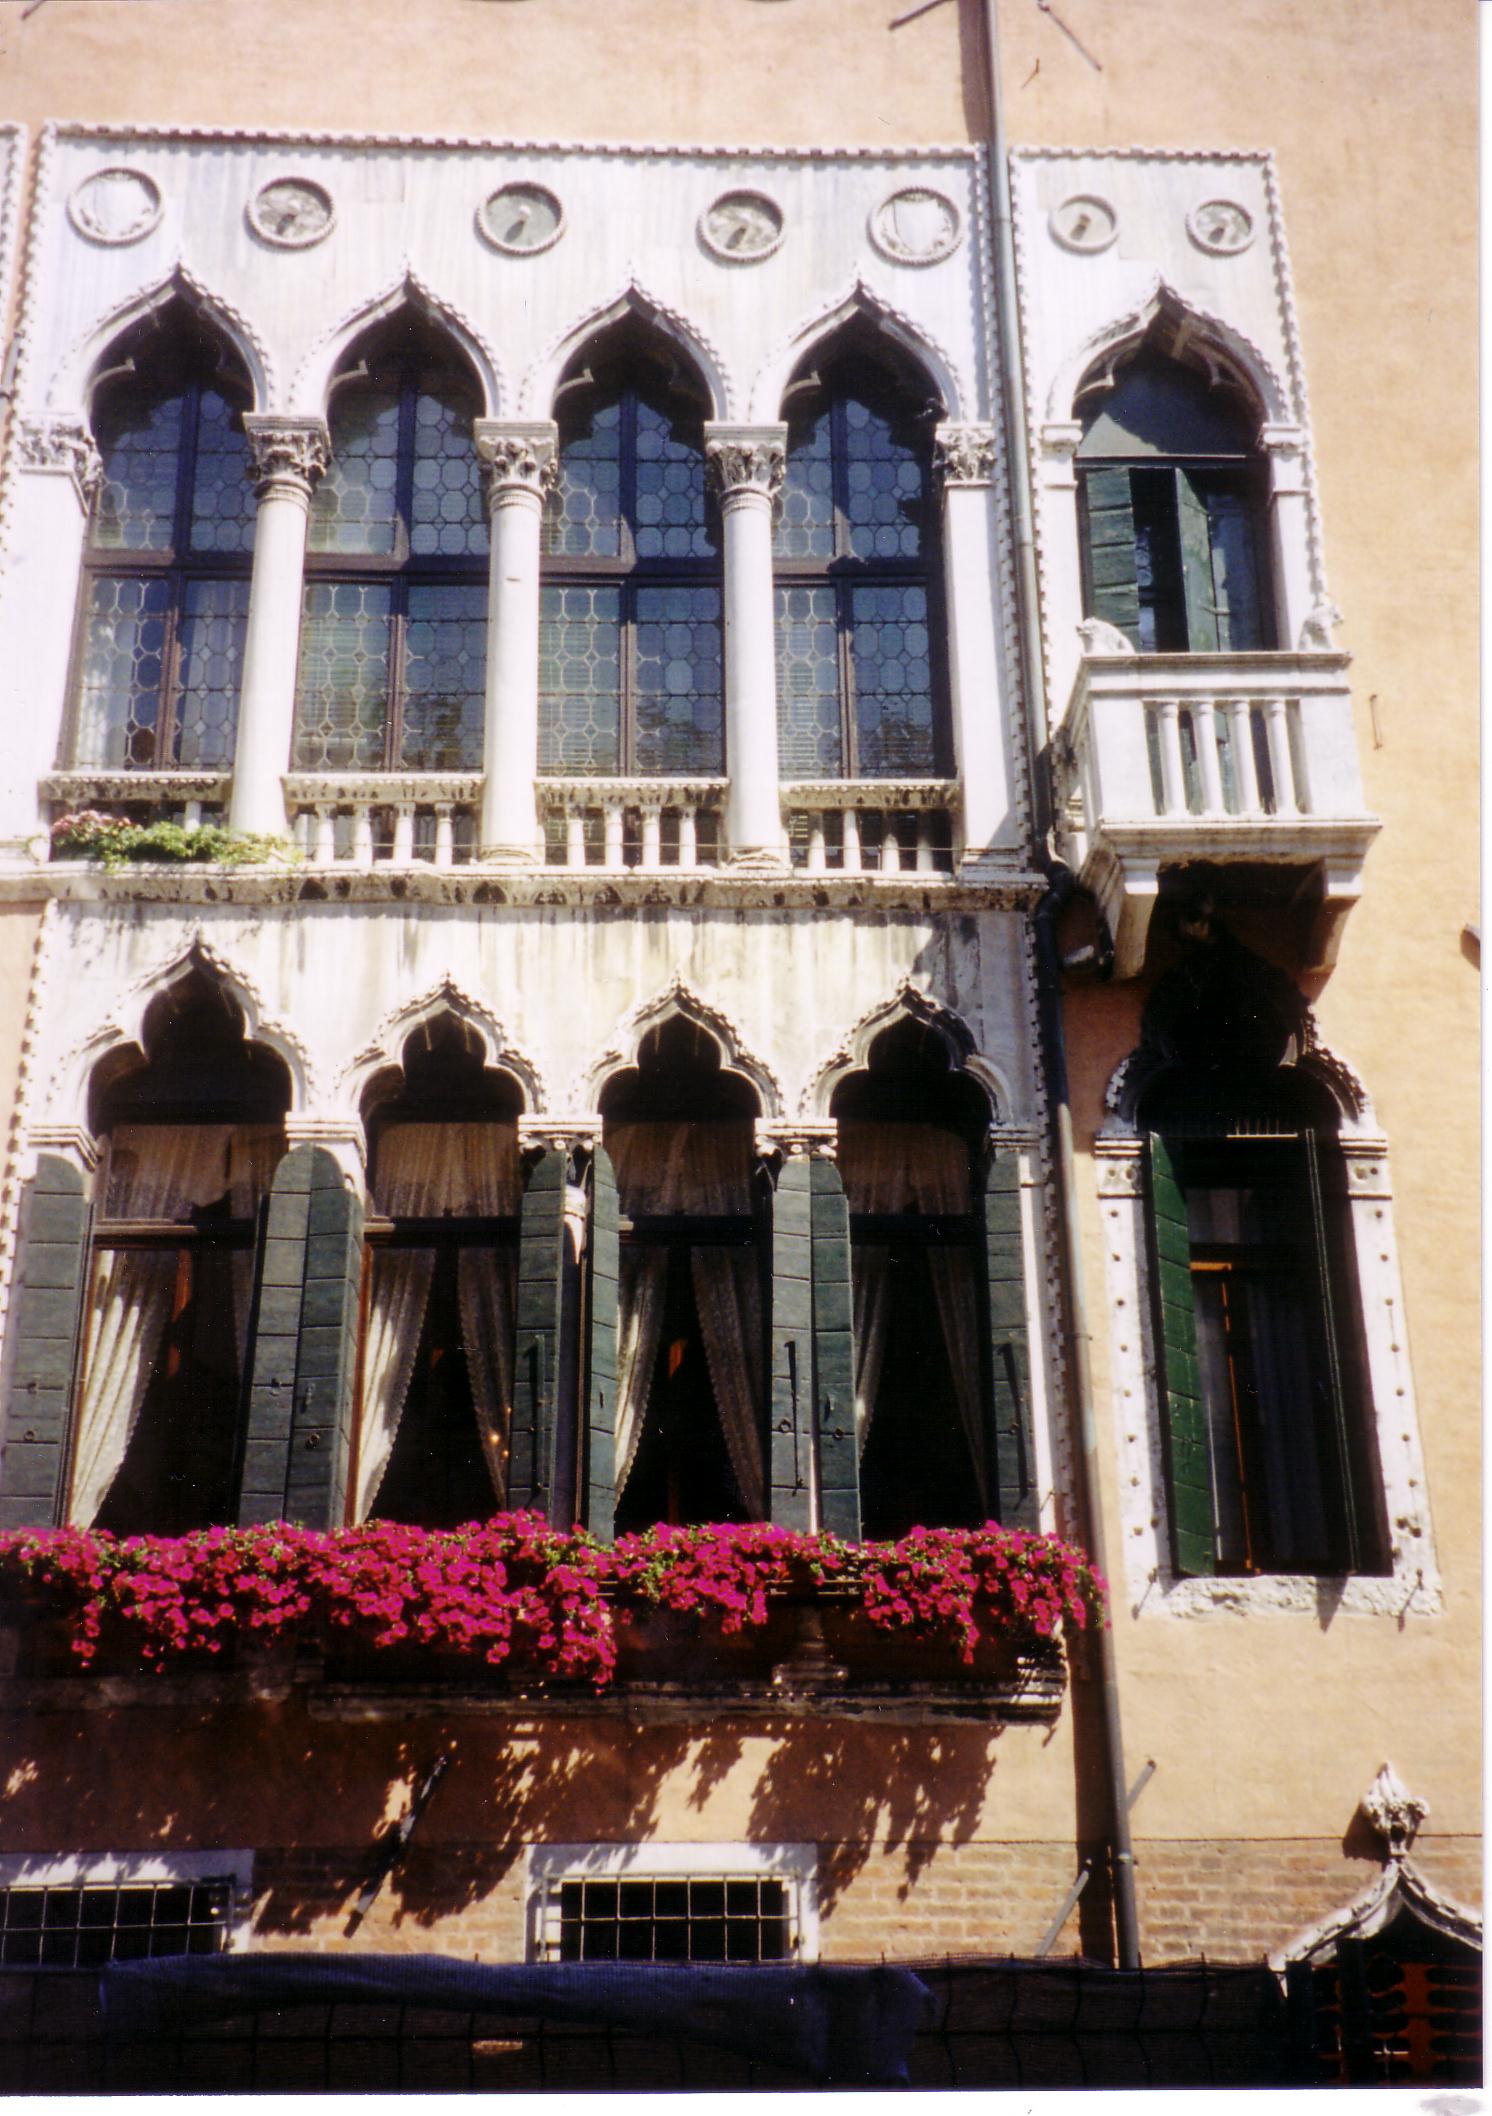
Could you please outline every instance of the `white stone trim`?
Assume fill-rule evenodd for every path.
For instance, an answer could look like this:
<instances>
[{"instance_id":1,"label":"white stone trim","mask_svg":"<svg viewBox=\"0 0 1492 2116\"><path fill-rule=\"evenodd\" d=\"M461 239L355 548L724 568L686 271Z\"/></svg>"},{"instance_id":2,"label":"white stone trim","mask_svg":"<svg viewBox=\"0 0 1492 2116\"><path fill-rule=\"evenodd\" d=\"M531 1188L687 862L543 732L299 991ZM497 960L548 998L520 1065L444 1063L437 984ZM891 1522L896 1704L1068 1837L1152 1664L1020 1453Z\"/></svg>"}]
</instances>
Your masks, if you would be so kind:
<instances>
[{"instance_id":1,"label":"white stone trim","mask_svg":"<svg viewBox=\"0 0 1492 2116\"><path fill-rule=\"evenodd\" d=\"M547 1950L558 1945L558 1903L550 1912L547 1899L562 1881L580 1879L760 1877L783 1880L788 1886L790 1927L797 1941L788 1959L806 1963L819 1960L820 1910L817 1871L817 1846L810 1843L640 1843L529 1846L526 1856L526 1958L532 1962L559 1958Z\"/></svg>"}]
</instances>

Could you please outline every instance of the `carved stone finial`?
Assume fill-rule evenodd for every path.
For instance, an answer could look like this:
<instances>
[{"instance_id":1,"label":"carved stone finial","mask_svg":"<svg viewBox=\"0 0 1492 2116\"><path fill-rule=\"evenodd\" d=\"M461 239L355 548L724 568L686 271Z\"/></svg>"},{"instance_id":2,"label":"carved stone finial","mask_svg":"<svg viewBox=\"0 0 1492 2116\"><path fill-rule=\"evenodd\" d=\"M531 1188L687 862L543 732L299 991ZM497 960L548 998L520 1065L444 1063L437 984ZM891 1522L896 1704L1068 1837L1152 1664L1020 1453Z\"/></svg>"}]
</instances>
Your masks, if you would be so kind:
<instances>
[{"instance_id":1,"label":"carved stone finial","mask_svg":"<svg viewBox=\"0 0 1492 2116\"><path fill-rule=\"evenodd\" d=\"M998 441L996 428L991 424L966 424L944 423L937 428L935 438L935 472L945 485L990 485L993 481L998 461Z\"/></svg>"},{"instance_id":2,"label":"carved stone finial","mask_svg":"<svg viewBox=\"0 0 1492 2116\"><path fill-rule=\"evenodd\" d=\"M1335 627L1343 622L1343 614L1331 598L1323 598L1316 603L1302 622L1296 649L1301 652L1332 651L1334 646L1333 633Z\"/></svg>"},{"instance_id":3,"label":"carved stone finial","mask_svg":"<svg viewBox=\"0 0 1492 2116\"><path fill-rule=\"evenodd\" d=\"M787 427L780 425L753 427L710 423L705 428L705 449L708 472L713 488L723 500L736 493L759 493L771 500L781 488L785 477Z\"/></svg>"},{"instance_id":4,"label":"carved stone finial","mask_svg":"<svg viewBox=\"0 0 1492 2116\"><path fill-rule=\"evenodd\" d=\"M1387 1761L1360 1800L1360 1810L1374 1831L1384 1840L1389 1860L1396 1863L1405 1859L1421 1823L1429 1811L1427 1802L1410 1792Z\"/></svg>"},{"instance_id":5,"label":"carved stone finial","mask_svg":"<svg viewBox=\"0 0 1492 2116\"><path fill-rule=\"evenodd\" d=\"M1105 620L1093 616L1081 621L1077 627L1085 656L1119 655L1133 656L1136 650L1131 640L1119 629Z\"/></svg>"},{"instance_id":6,"label":"carved stone finial","mask_svg":"<svg viewBox=\"0 0 1492 2116\"><path fill-rule=\"evenodd\" d=\"M330 439L325 421L320 418L251 413L244 416L244 430L249 444L250 474L256 494L262 499L271 489L288 487L308 497L331 463Z\"/></svg>"},{"instance_id":7,"label":"carved stone finial","mask_svg":"<svg viewBox=\"0 0 1492 2116\"><path fill-rule=\"evenodd\" d=\"M79 413L21 419L19 427L20 467L29 470L70 475L84 510L90 509L103 479L104 467L85 418Z\"/></svg>"},{"instance_id":8,"label":"carved stone finial","mask_svg":"<svg viewBox=\"0 0 1492 2116\"><path fill-rule=\"evenodd\" d=\"M475 445L490 510L519 494L537 499L542 506L557 484L559 475L557 426L551 421L519 421L478 419L473 426Z\"/></svg>"}]
</instances>

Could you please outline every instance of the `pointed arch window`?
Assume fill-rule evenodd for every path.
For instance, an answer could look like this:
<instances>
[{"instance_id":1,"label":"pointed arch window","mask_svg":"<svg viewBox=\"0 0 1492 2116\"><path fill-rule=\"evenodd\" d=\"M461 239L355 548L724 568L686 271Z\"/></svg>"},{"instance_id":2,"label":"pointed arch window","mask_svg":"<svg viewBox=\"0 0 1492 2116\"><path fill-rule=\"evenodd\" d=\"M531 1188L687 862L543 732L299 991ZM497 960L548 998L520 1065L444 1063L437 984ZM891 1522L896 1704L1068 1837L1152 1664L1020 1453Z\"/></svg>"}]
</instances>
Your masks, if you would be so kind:
<instances>
[{"instance_id":1,"label":"pointed arch window","mask_svg":"<svg viewBox=\"0 0 1492 2116\"><path fill-rule=\"evenodd\" d=\"M75 652L69 757L74 766L114 770L229 769L233 763L255 515L242 418L251 401L248 381L225 347L194 318L170 316L121 346L95 391L91 420L105 471L90 518Z\"/></svg>"},{"instance_id":2,"label":"pointed arch window","mask_svg":"<svg viewBox=\"0 0 1492 2116\"><path fill-rule=\"evenodd\" d=\"M482 403L467 365L438 334L405 322L378 333L334 382L329 412L332 464L313 498L307 553L296 705L295 766L301 770L477 771L482 763L489 531L471 427Z\"/></svg>"},{"instance_id":3,"label":"pointed arch window","mask_svg":"<svg viewBox=\"0 0 1492 2116\"><path fill-rule=\"evenodd\" d=\"M625 328L578 362L558 391L559 483L544 519L540 646L540 770L579 775L713 776L725 770L721 598L718 511L706 488L703 425L708 406L698 379Z\"/></svg>"},{"instance_id":4,"label":"pointed arch window","mask_svg":"<svg viewBox=\"0 0 1492 2116\"><path fill-rule=\"evenodd\" d=\"M898 373L852 346L827 357L790 384L783 408L789 427L786 478L774 534L780 768L785 779L906 777L942 774L949 766L949 737L942 638L938 517L931 470L935 407L927 384L910 372Z\"/></svg>"}]
</instances>

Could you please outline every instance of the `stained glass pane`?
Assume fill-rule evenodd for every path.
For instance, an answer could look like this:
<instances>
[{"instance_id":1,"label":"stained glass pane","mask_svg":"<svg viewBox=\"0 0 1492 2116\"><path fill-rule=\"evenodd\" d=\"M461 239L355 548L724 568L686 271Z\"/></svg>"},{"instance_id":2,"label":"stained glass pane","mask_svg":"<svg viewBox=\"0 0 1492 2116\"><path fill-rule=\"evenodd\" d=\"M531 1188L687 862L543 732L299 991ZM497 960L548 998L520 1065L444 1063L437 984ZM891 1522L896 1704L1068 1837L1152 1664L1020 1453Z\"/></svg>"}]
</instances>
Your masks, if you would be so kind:
<instances>
[{"instance_id":1,"label":"stained glass pane","mask_svg":"<svg viewBox=\"0 0 1492 2116\"><path fill-rule=\"evenodd\" d=\"M404 681L405 701L400 762L406 770L479 770L482 764L487 589L474 584L410 587L405 642Z\"/></svg>"},{"instance_id":2,"label":"stained glass pane","mask_svg":"<svg viewBox=\"0 0 1492 2116\"><path fill-rule=\"evenodd\" d=\"M82 767L153 768L165 763L156 749L169 592L166 580L97 576L90 582L79 703L75 763Z\"/></svg>"},{"instance_id":3,"label":"stained glass pane","mask_svg":"<svg viewBox=\"0 0 1492 2116\"><path fill-rule=\"evenodd\" d=\"M186 768L227 769L233 762L243 649L249 596L248 580L190 581L186 584L180 636L180 692L176 708L173 763Z\"/></svg>"},{"instance_id":4,"label":"stained glass pane","mask_svg":"<svg viewBox=\"0 0 1492 2116\"><path fill-rule=\"evenodd\" d=\"M866 777L930 775L936 769L927 591L920 583L854 586L851 591L851 651L857 727L859 776Z\"/></svg>"},{"instance_id":5,"label":"stained glass pane","mask_svg":"<svg viewBox=\"0 0 1492 2116\"><path fill-rule=\"evenodd\" d=\"M780 773L786 779L836 778L844 774L843 744L835 589L827 586L778 588L776 595L777 676Z\"/></svg>"},{"instance_id":6,"label":"stained glass pane","mask_svg":"<svg viewBox=\"0 0 1492 2116\"><path fill-rule=\"evenodd\" d=\"M214 390L204 389L200 396L193 481L190 544L193 551L246 552L252 550L256 502L249 478L247 443L233 405Z\"/></svg>"},{"instance_id":7,"label":"stained glass pane","mask_svg":"<svg viewBox=\"0 0 1492 2116\"><path fill-rule=\"evenodd\" d=\"M827 410L801 440L795 440L788 453L785 479L774 531L774 550L779 557L800 559L833 557L834 553L834 525L831 450L831 419Z\"/></svg>"},{"instance_id":8,"label":"stained glass pane","mask_svg":"<svg viewBox=\"0 0 1492 2116\"><path fill-rule=\"evenodd\" d=\"M845 402L846 499L851 553L866 559L914 558L920 554L925 483L923 465L917 452L893 438L890 424L859 401L851 397Z\"/></svg>"},{"instance_id":9,"label":"stained glass pane","mask_svg":"<svg viewBox=\"0 0 1492 2116\"><path fill-rule=\"evenodd\" d=\"M635 658L635 769L642 775L714 774L724 768L720 591L712 586L639 588L636 597Z\"/></svg>"},{"instance_id":10,"label":"stained glass pane","mask_svg":"<svg viewBox=\"0 0 1492 2116\"><path fill-rule=\"evenodd\" d=\"M552 555L617 557L621 549L621 403L612 403L593 412L586 430L569 437L560 448L558 487L545 513L543 550Z\"/></svg>"},{"instance_id":11,"label":"stained glass pane","mask_svg":"<svg viewBox=\"0 0 1492 2116\"><path fill-rule=\"evenodd\" d=\"M714 549L706 524L705 459L700 449L676 438L670 419L639 399L636 405L636 455L635 548L639 559L709 557Z\"/></svg>"},{"instance_id":12,"label":"stained glass pane","mask_svg":"<svg viewBox=\"0 0 1492 2116\"><path fill-rule=\"evenodd\" d=\"M395 534L399 400L394 389L352 385L334 398L331 417L332 464L318 485L312 505L309 546L314 551L385 554L395 550Z\"/></svg>"},{"instance_id":13,"label":"stained glass pane","mask_svg":"<svg viewBox=\"0 0 1492 2116\"><path fill-rule=\"evenodd\" d=\"M415 399L411 545L413 554L452 557L485 555L488 549L488 520L472 433L472 413L469 404L422 393Z\"/></svg>"},{"instance_id":14,"label":"stained glass pane","mask_svg":"<svg viewBox=\"0 0 1492 2116\"><path fill-rule=\"evenodd\" d=\"M305 587L297 689L295 761L297 769L379 769L383 764L387 706L391 589L385 584L313 583Z\"/></svg>"},{"instance_id":15,"label":"stained glass pane","mask_svg":"<svg viewBox=\"0 0 1492 2116\"><path fill-rule=\"evenodd\" d=\"M540 769L556 773L616 774L620 766L621 592L615 587L550 585L541 590L540 637Z\"/></svg>"},{"instance_id":16,"label":"stained glass pane","mask_svg":"<svg viewBox=\"0 0 1492 2116\"><path fill-rule=\"evenodd\" d=\"M91 539L96 547L160 552L172 548L177 484L185 398L178 395L150 403L139 397L119 397L100 415L98 437L105 473L95 509Z\"/></svg>"}]
</instances>

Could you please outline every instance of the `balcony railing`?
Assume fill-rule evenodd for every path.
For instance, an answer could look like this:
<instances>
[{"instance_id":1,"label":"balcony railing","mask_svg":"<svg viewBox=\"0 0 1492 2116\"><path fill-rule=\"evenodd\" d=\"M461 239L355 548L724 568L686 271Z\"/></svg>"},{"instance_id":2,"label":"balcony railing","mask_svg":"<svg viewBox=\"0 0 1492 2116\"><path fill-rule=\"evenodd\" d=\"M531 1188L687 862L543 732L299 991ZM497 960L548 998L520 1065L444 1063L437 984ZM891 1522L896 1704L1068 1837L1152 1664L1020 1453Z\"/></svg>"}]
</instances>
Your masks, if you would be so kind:
<instances>
[{"instance_id":1,"label":"balcony railing","mask_svg":"<svg viewBox=\"0 0 1492 2116\"><path fill-rule=\"evenodd\" d=\"M482 781L479 774L387 773L289 774L283 784L296 847L309 864L366 870L427 864L439 870L468 863L474 858Z\"/></svg>"},{"instance_id":2,"label":"balcony railing","mask_svg":"<svg viewBox=\"0 0 1492 2116\"><path fill-rule=\"evenodd\" d=\"M136 823L172 822L188 827L224 820L232 782L228 772L187 770L137 771L77 769L52 773L42 781L40 789L51 823L68 813L95 810Z\"/></svg>"},{"instance_id":3,"label":"balcony railing","mask_svg":"<svg viewBox=\"0 0 1492 2116\"><path fill-rule=\"evenodd\" d=\"M958 786L953 780L807 781L785 783L780 791L790 864L808 873L949 873L954 865Z\"/></svg>"},{"instance_id":4,"label":"balcony railing","mask_svg":"<svg viewBox=\"0 0 1492 2116\"><path fill-rule=\"evenodd\" d=\"M723 848L722 809L726 781L719 779L660 779L543 776L537 782L547 864L573 870L590 868L687 871L720 866Z\"/></svg>"},{"instance_id":5,"label":"balcony railing","mask_svg":"<svg viewBox=\"0 0 1492 2116\"><path fill-rule=\"evenodd\" d=\"M1332 961L1341 918L1358 892L1362 860L1378 824L1363 802L1344 653L1091 656L1083 660L1056 744L1059 821L1069 859L1100 899L1114 937L1117 975L1133 975L1142 963L1149 916L1164 868L1205 863L1244 875L1260 867L1321 869L1329 913L1310 948L1321 960L1303 967L1326 967Z\"/></svg>"}]
</instances>

